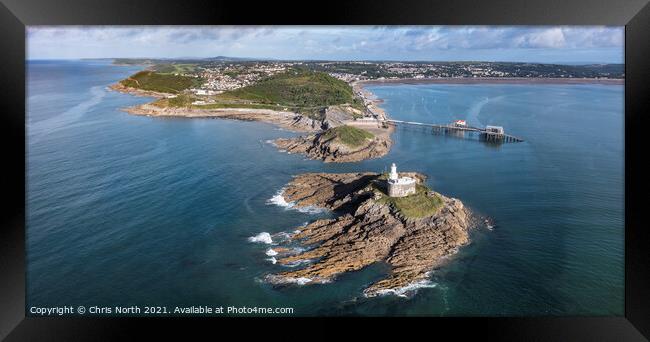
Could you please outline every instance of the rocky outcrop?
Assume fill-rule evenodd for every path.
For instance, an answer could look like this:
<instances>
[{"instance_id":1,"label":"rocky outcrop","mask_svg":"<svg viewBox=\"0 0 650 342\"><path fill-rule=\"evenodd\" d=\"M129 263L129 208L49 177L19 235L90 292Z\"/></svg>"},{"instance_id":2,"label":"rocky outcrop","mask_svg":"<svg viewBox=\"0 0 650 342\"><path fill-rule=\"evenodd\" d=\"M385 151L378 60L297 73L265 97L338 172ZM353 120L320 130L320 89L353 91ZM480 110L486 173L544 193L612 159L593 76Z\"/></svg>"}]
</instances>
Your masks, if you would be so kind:
<instances>
[{"instance_id":1,"label":"rocky outcrop","mask_svg":"<svg viewBox=\"0 0 650 342\"><path fill-rule=\"evenodd\" d=\"M341 214L337 218L317 220L299 229L289 240L311 248L298 254L279 253L277 263L285 265L306 264L304 268L266 276L269 282L279 284L298 282L304 284L330 282L342 273L358 270L377 262L384 262L391 266L391 272L387 277L369 286L364 292L368 296L394 291L427 278L428 273L446 257L455 253L461 245L468 243L468 230L471 224L469 212L459 200L446 197L430 191L429 196L440 196L443 204L436 213L428 217L413 219L401 217L391 205L381 201L382 194L380 190L383 182L379 173L358 173L336 174L315 173L297 176L285 189L283 196L297 206L315 206L331 209ZM409 175L422 182L424 175L410 173Z\"/></svg>"},{"instance_id":2,"label":"rocky outcrop","mask_svg":"<svg viewBox=\"0 0 650 342\"><path fill-rule=\"evenodd\" d=\"M338 105L336 106L330 106L326 108L324 114L322 122L322 128L324 130L342 125L346 122L352 120L356 117L360 117L363 116L363 112L357 109L353 108L348 105Z\"/></svg>"},{"instance_id":3,"label":"rocky outcrop","mask_svg":"<svg viewBox=\"0 0 650 342\"><path fill-rule=\"evenodd\" d=\"M321 118L313 118L300 113L265 109L243 108L217 108L207 109L192 107L174 107L160 106L153 103L148 103L127 108L123 111L136 115L168 117L221 118L248 121L262 121L271 123L290 130L308 132L317 132L341 125L346 121L362 115L361 111L348 105L329 106L320 113ZM107 87L112 90L136 96L151 97L158 99L169 97L174 95L124 86L122 83L118 82Z\"/></svg>"},{"instance_id":4,"label":"rocky outcrop","mask_svg":"<svg viewBox=\"0 0 650 342\"><path fill-rule=\"evenodd\" d=\"M125 86L118 82L107 87L112 90L123 93L141 97L151 97L159 99L167 97L173 95L171 94L163 93L135 88Z\"/></svg>"},{"instance_id":5,"label":"rocky outcrop","mask_svg":"<svg viewBox=\"0 0 650 342\"><path fill-rule=\"evenodd\" d=\"M387 154L390 150L392 142L387 136L379 136L369 139L359 146L350 146L341 142L337 138L329 137L323 132L314 134L292 138L281 138L273 141L274 145L280 149L293 153L305 154L308 158L316 160L321 160L327 163L332 162L342 163L343 162L355 162L368 159L378 158Z\"/></svg>"},{"instance_id":6,"label":"rocky outcrop","mask_svg":"<svg viewBox=\"0 0 650 342\"><path fill-rule=\"evenodd\" d=\"M178 107L163 107L152 104L144 104L122 109L130 114L163 117L207 118L214 118L231 119L243 121L259 121L271 123L290 130L308 132L320 131L322 125L321 121L311 119L302 115L293 112L285 111L278 111L267 109L239 108L219 108L209 109Z\"/></svg>"}]
</instances>

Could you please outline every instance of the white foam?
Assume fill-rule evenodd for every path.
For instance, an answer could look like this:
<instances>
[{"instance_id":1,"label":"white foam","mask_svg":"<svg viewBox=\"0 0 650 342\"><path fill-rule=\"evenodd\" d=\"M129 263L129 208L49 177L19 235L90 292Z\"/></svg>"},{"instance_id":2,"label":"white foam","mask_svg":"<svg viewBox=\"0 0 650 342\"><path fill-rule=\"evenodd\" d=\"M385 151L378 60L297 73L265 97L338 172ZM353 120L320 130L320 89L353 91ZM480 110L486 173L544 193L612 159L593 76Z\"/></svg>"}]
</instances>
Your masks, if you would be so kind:
<instances>
[{"instance_id":1,"label":"white foam","mask_svg":"<svg viewBox=\"0 0 650 342\"><path fill-rule=\"evenodd\" d=\"M304 260L299 260L289 263L283 265L283 266L292 268L297 267L301 265L307 264L312 262L315 260L309 259L302 259ZM300 253L299 251L298 253Z\"/></svg>"},{"instance_id":2,"label":"white foam","mask_svg":"<svg viewBox=\"0 0 650 342\"><path fill-rule=\"evenodd\" d=\"M298 278L294 278L297 284L298 283L299 285L303 285L312 281L312 279L304 277L300 277Z\"/></svg>"},{"instance_id":3,"label":"white foam","mask_svg":"<svg viewBox=\"0 0 650 342\"><path fill-rule=\"evenodd\" d=\"M281 232L277 234L276 235L283 240L287 240L291 238L293 234L285 232Z\"/></svg>"},{"instance_id":4,"label":"white foam","mask_svg":"<svg viewBox=\"0 0 650 342\"><path fill-rule=\"evenodd\" d=\"M421 288L433 288L438 285L426 279L409 284L405 286L392 289L385 289L377 291L376 294L381 296L388 295L395 295L401 297L407 298L409 294L414 292ZM368 295L365 296L368 297Z\"/></svg>"},{"instance_id":5,"label":"white foam","mask_svg":"<svg viewBox=\"0 0 650 342\"><path fill-rule=\"evenodd\" d=\"M327 209L322 208L313 206L304 206L306 207L302 207L294 208L300 212L311 214L316 214L321 213L326 211Z\"/></svg>"},{"instance_id":6,"label":"white foam","mask_svg":"<svg viewBox=\"0 0 650 342\"><path fill-rule=\"evenodd\" d=\"M284 278L279 282L284 283L291 283L300 285L304 285L313 281L313 279L305 277L299 277L295 278L289 277L285 277L287 278Z\"/></svg>"},{"instance_id":7,"label":"white foam","mask_svg":"<svg viewBox=\"0 0 650 342\"><path fill-rule=\"evenodd\" d=\"M271 248L270 248L266 251L266 255L269 256L275 256L279 253L277 252Z\"/></svg>"},{"instance_id":8,"label":"white foam","mask_svg":"<svg viewBox=\"0 0 650 342\"><path fill-rule=\"evenodd\" d=\"M315 284L323 284L330 283L331 279L314 278L302 277L286 277L275 274L269 274L263 279L267 282L274 284L288 284L305 285L310 283Z\"/></svg>"},{"instance_id":9,"label":"white foam","mask_svg":"<svg viewBox=\"0 0 650 342\"><path fill-rule=\"evenodd\" d=\"M322 208L314 206L296 207L294 202L287 202L283 196L285 189L281 188L273 197L266 201L268 205L276 205L285 208L286 210L293 209L303 213L312 214L316 214L321 213L326 211L327 209Z\"/></svg>"},{"instance_id":10,"label":"white foam","mask_svg":"<svg viewBox=\"0 0 650 342\"><path fill-rule=\"evenodd\" d=\"M298 278L290 277L286 277L274 274L270 274L265 277L265 281L275 284L293 284L304 285L313 281L313 279L305 277L296 277Z\"/></svg>"},{"instance_id":11,"label":"white foam","mask_svg":"<svg viewBox=\"0 0 650 342\"><path fill-rule=\"evenodd\" d=\"M277 259L274 257L270 257L272 258L268 258L265 260L272 262L270 263L275 264L277 263Z\"/></svg>"},{"instance_id":12,"label":"white foam","mask_svg":"<svg viewBox=\"0 0 650 342\"><path fill-rule=\"evenodd\" d=\"M262 243L271 244L274 242L273 241L270 234L266 232L262 232L255 236L247 238L249 242L258 243Z\"/></svg>"},{"instance_id":13,"label":"white foam","mask_svg":"<svg viewBox=\"0 0 650 342\"><path fill-rule=\"evenodd\" d=\"M296 205L292 202L286 202L283 195L285 189L283 188L277 192L273 197L268 200L267 199L267 204L280 206L286 208L290 208Z\"/></svg>"}]
</instances>

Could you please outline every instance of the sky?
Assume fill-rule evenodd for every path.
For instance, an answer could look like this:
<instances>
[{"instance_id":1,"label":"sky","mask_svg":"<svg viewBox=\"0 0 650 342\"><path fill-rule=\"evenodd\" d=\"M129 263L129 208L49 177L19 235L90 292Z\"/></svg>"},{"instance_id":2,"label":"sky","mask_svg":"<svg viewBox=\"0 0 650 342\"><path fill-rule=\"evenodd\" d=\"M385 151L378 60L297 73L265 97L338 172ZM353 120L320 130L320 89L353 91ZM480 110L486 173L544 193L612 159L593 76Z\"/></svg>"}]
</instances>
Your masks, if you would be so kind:
<instances>
[{"instance_id":1,"label":"sky","mask_svg":"<svg viewBox=\"0 0 650 342\"><path fill-rule=\"evenodd\" d=\"M27 59L132 58L170 58L219 56L293 60L377 60L426 61L495 61L579 64L584 63L624 63L624 27L586 26L221 26L28 26L27 31Z\"/></svg>"}]
</instances>

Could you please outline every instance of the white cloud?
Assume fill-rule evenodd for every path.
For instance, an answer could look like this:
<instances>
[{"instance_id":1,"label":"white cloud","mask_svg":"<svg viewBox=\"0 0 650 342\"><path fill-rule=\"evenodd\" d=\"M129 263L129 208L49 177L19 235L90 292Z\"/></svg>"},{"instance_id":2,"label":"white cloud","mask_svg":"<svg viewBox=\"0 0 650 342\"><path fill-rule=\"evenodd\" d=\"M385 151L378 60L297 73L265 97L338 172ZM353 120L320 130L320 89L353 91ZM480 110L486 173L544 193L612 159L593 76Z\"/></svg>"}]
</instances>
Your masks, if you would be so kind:
<instances>
[{"instance_id":1,"label":"white cloud","mask_svg":"<svg viewBox=\"0 0 650 342\"><path fill-rule=\"evenodd\" d=\"M610 55L618 55L622 61L623 27L581 26L434 26L376 27L312 26L294 27L247 26L241 27L223 26L35 26L27 28L29 58L131 57L175 57L228 55L265 58L377 59L429 59L433 56L453 56L457 59L475 59L479 56L497 56L503 60L528 55L532 58L539 54L531 50L548 50L562 61L579 51L585 52L591 49L607 50Z\"/></svg>"},{"instance_id":2,"label":"white cloud","mask_svg":"<svg viewBox=\"0 0 650 342\"><path fill-rule=\"evenodd\" d=\"M566 46L566 42L564 34L562 28L557 27L553 28L542 30L538 32L532 32L526 35L523 41L518 40L516 41L521 42L524 47L539 48L561 48Z\"/></svg>"}]
</instances>

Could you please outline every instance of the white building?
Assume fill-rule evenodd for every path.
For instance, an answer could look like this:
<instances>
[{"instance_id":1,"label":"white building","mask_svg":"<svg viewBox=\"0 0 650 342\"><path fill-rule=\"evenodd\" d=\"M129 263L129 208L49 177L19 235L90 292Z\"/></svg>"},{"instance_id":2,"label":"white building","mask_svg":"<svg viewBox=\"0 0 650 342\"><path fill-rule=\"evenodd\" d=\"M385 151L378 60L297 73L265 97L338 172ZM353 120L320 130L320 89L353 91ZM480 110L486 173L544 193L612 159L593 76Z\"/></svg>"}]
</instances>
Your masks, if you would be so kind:
<instances>
[{"instance_id":1,"label":"white building","mask_svg":"<svg viewBox=\"0 0 650 342\"><path fill-rule=\"evenodd\" d=\"M492 126L488 125L487 127L486 125L486 130L488 133L497 134L504 134L504 128L501 126Z\"/></svg>"},{"instance_id":2,"label":"white building","mask_svg":"<svg viewBox=\"0 0 650 342\"><path fill-rule=\"evenodd\" d=\"M391 197L404 197L416 193L416 180L410 177L399 177L397 172L395 163L392 163L388 181L387 182L388 195Z\"/></svg>"}]
</instances>

